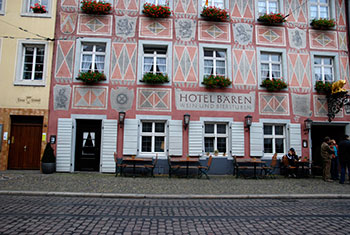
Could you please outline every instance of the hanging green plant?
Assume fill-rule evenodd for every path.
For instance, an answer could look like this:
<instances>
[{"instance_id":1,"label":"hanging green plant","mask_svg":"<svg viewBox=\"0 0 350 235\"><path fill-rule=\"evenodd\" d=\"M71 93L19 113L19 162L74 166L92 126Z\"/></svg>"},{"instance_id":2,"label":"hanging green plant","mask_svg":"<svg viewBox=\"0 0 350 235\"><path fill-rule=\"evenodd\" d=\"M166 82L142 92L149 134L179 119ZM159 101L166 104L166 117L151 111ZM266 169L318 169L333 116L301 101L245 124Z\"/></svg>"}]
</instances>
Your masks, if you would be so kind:
<instances>
[{"instance_id":1,"label":"hanging green plant","mask_svg":"<svg viewBox=\"0 0 350 235\"><path fill-rule=\"evenodd\" d=\"M144 8L142 12L147 16L153 18L165 18L170 16L171 15L171 11L169 6L156 5L154 4L149 3L145 3L143 7Z\"/></svg>"},{"instance_id":2,"label":"hanging green plant","mask_svg":"<svg viewBox=\"0 0 350 235\"><path fill-rule=\"evenodd\" d=\"M269 91L279 91L283 89L287 88L287 84L284 82L282 78L280 79L271 79L273 80L267 79L263 80L262 84L260 86L265 88Z\"/></svg>"},{"instance_id":3,"label":"hanging green plant","mask_svg":"<svg viewBox=\"0 0 350 235\"><path fill-rule=\"evenodd\" d=\"M142 80L139 81L142 82L149 84L159 84L168 83L169 81L168 75L160 73L155 73L157 74L151 73L146 73L145 75L144 73Z\"/></svg>"},{"instance_id":4,"label":"hanging green plant","mask_svg":"<svg viewBox=\"0 0 350 235\"><path fill-rule=\"evenodd\" d=\"M225 76L219 75L211 75L204 77L202 84L205 85L206 88L211 88L209 89L216 88L225 88L231 85L232 82L227 78Z\"/></svg>"},{"instance_id":5,"label":"hanging green plant","mask_svg":"<svg viewBox=\"0 0 350 235\"><path fill-rule=\"evenodd\" d=\"M230 18L230 17L226 9L221 9L214 6L205 7L207 6L203 7L203 12L202 10L201 16L208 20L213 21L224 22L229 20Z\"/></svg>"},{"instance_id":6,"label":"hanging green plant","mask_svg":"<svg viewBox=\"0 0 350 235\"><path fill-rule=\"evenodd\" d=\"M317 81L315 85L315 89L317 93L323 94L327 94L325 95L331 94L332 84L334 83L330 82Z\"/></svg>"},{"instance_id":7,"label":"hanging green plant","mask_svg":"<svg viewBox=\"0 0 350 235\"><path fill-rule=\"evenodd\" d=\"M81 3L81 9L84 13L89 14L93 14L102 15L109 14L112 8L112 7L111 3L106 2L102 1L90 0L82 0Z\"/></svg>"},{"instance_id":8,"label":"hanging green plant","mask_svg":"<svg viewBox=\"0 0 350 235\"><path fill-rule=\"evenodd\" d=\"M86 72L80 72L77 78L75 79L80 80L88 84L96 83L97 82L101 81L105 81L106 79L105 73L104 75L103 73L96 71L90 71Z\"/></svg>"},{"instance_id":9,"label":"hanging green plant","mask_svg":"<svg viewBox=\"0 0 350 235\"><path fill-rule=\"evenodd\" d=\"M336 24L334 20L333 19L329 19L321 18L319 19L313 19L310 24L313 28L318 29L328 29L335 26Z\"/></svg>"},{"instance_id":10,"label":"hanging green plant","mask_svg":"<svg viewBox=\"0 0 350 235\"><path fill-rule=\"evenodd\" d=\"M286 18L283 14L279 13L272 13L268 14L265 14L260 16L257 20L260 22L267 24L277 24L281 23L286 22Z\"/></svg>"}]
</instances>

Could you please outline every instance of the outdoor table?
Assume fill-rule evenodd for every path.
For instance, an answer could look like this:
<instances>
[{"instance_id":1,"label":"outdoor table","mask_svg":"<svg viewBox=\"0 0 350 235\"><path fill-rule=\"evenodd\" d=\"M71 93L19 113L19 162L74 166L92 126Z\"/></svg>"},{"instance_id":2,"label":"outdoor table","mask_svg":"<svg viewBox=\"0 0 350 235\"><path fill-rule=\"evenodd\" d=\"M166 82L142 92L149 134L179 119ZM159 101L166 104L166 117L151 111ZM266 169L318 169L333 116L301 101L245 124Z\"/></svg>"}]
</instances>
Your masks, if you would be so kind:
<instances>
[{"instance_id":1,"label":"outdoor table","mask_svg":"<svg viewBox=\"0 0 350 235\"><path fill-rule=\"evenodd\" d=\"M256 170L257 164L265 164L266 162L259 159L249 159L251 160L247 162L254 164L253 165L254 169L254 178L257 179Z\"/></svg>"},{"instance_id":2,"label":"outdoor table","mask_svg":"<svg viewBox=\"0 0 350 235\"><path fill-rule=\"evenodd\" d=\"M172 163L185 163L186 165L186 177L188 177L189 169L190 164L199 164L199 157L189 157L185 158L171 158L170 161Z\"/></svg>"},{"instance_id":3,"label":"outdoor table","mask_svg":"<svg viewBox=\"0 0 350 235\"><path fill-rule=\"evenodd\" d=\"M307 160L298 160L300 161L296 161L297 168L298 167L300 167L301 165L302 169L302 175L304 176L308 174L305 174L305 166L309 166L309 161Z\"/></svg>"},{"instance_id":4,"label":"outdoor table","mask_svg":"<svg viewBox=\"0 0 350 235\"><path fill-rule=\"evenodd\" d=\"M143 165L148 164L152 164L153 159L152 158L148 158L132 157L123 157L123 163L128 162L132 164L133 166L133 177L135 176L136 170L136 165L142 164Z\"/></svg>"}]
</instances>

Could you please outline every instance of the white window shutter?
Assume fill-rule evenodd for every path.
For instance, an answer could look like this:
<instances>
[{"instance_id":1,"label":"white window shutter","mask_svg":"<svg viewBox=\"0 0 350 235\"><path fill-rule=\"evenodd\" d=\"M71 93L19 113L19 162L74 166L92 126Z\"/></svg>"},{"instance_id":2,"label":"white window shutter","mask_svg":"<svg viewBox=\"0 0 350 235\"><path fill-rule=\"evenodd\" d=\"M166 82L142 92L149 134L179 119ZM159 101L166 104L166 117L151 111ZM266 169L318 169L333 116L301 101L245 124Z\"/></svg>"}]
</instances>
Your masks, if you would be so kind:
<instances>
[{"instance_id":1,"label":"white window shutter","mask_svg":"<svg viewBox=\"0 0 350 235\"><path fill-rule=\"evenodd\" d=\"M203 135L203 123L200 121L190 121L189 127L189 155L194 156L202 155L203 153L203 140L204 142Z\"/></svg>"},{"instance_id":2,"label":"white window shutter","mask_svg":"<svg viewBox=\"0 0 350 235\"><path fill-rule=\"evenodd\" d=\"M183 154L183 150L182 146L183 146L182 124L182 120L169 120L169 155L178 155L178 156Z\"/></svg>"},{"instance_id":3,"label":"white window shutter","mask_svg":"<svg viewBox=\"0 0 350 235\"><path fill-rule=\"evenodd\" d=\"M262 157L263 155L264 148L263 143L263 124L261 123L253 122L251 126L250 127L250 155L256 157Z\"/></svg>"},{"instance_id":4,"label":"white window shutter","mask_svg":"<svg viewBox=\"0 0 350 235\"><path fill-rule=\"evenodd\" d=\"M289 124L289 147L295 149L297 155L301 155L302 151L301 134L301 125L299 124Z\"/></svg>"},{"instance_id":5,"label":"white window shutter","mask_svg":"<svg viewBox=\"0 0 350 235\"><path fill-rule=\"evenodd\" d=\"M72 119L70 118L60 118L58 119L57 140L56 162L56 171L59 172L70 172L71 170L72 148L72 135L73 131L72 124Z\"/></svg>"},{"instance_id":6,"label":"white window shutter","mask_svg":"<svg viewBox=\"0 0 350 235\"><path fill-rule=\"evenodd\" d=\"M244 142L244 123L242 122L232 122L231 125L231 129L232 133L231 137L232 143L232 155L240 156L244 156L245 145Z\"/></svg>"},{"instance_id":7,"label":"white window shutter","mask_svg":"<svg viewBox=\"0 0 350 235\"><path fill-rule=\"evenodd\" d=\"M137 150L139 134L138 132L139 120L135 119L125 119L124 124L124 134L123 153L125 155L137 155Z\"/></svg>"},{"instance_id":8,"label":"white window shutter","mask_svg":"<svg viewBox=\"0 0 350 235\"><path fill-rule=\"evenodd\" d=\"M103 120L102 143L102 151L101 168L101 172L115 172L114 152L118 151L117 150L117 141L118 121L116 120Z\"/></svg>"}]
</instances>

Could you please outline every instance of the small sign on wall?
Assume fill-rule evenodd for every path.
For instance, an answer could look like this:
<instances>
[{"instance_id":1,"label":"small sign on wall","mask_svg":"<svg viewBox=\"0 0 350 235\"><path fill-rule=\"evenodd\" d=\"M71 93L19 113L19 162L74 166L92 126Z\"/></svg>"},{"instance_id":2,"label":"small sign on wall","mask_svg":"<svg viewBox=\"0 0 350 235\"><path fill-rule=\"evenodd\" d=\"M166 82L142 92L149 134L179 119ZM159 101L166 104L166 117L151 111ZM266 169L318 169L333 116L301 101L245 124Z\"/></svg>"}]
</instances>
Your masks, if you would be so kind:
<instances>
[{"instance_id":1,"label":"small sign on wall","mask_svg":"<svg viewBox=\"0 0 350 235\"><path fill-rule=\"evenodd\" d=\"M0 136L2 136L3 128L3 124L0 124ZM0 142L0 153L2 149L2 142Z\"/></svg>"}]
</instances>

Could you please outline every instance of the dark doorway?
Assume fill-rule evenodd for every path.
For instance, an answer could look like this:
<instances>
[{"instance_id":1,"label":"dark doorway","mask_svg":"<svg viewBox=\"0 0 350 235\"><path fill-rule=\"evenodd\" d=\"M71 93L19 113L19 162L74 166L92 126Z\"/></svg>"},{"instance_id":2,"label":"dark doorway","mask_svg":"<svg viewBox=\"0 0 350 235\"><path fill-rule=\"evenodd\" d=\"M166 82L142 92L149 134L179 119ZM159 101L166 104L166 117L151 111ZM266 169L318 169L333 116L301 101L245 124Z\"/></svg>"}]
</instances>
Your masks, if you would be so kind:
<instances>
[{"instance_id":1,"label":"dark doorway","mask_svg":"<svg viewBox=\"0 0 350 235\"><path fill-rule=\"evenodd\" d=\"M77 120L76 139L75 162L75 171L99 171L100 159L101 134L101 120Z\"/></svg>"},{"instance_id":2,"label":"dark doorway","mask_svg":"<svg viewBox=\"0 0 350 235\"><path fill-rule=\"evenodd\" d=\"M29 170L40 169L41 144L42 136L42 132L43 116L11 116L10 150L9 153L8 165L8 169L22 169Z\"/></svg>"},{"instance_id":3,"label":"dark doorway","mask_svg":"<svg viewBox=\"0 0 350 235\"><path fill-rule=\"evenodd\" d=\"M313 125L311 130L312 150L312 160L315 167L315 171L312 173L318 175L322 175L322 159L320 153L320 148L323 141L324 137L328 136L332 139L336 140L337 144L342 139L345 133L345 125L341 125L332 124L328 125Z\"/></svg>"}]
</instances>

